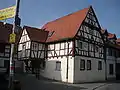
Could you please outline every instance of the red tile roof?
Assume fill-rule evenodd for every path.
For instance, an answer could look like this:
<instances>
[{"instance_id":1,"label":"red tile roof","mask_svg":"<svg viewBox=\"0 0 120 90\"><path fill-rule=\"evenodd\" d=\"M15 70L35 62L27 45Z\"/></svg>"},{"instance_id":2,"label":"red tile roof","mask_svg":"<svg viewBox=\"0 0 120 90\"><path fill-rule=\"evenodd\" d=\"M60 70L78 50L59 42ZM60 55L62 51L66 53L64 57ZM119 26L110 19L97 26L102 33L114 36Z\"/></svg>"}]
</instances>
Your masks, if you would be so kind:
<instances>
[{"instance_id":1,"label":"red tile roof","mask_svg":"<svg viewBox=\"0 0 120 90\"><path fill-rule=\"evenodd\" d=\"M111 33L108 33L108 38L110 39L115 38L116 40L116 35Z\"/></svg>"},{"instance_id":2,"label":"red tile roof","mask_svg":"<svg viewBox=\"0 0 120 90\"><path fill-rule=\"evenodd\" d=\"M26 26L25 25L23 29L27 29L26 30L28 34L28 35L32 41L42 42L46 42L48 35L48 31L44 31L44 30L32 27Z\"/></svg>"},{"instance_id":3,"label":"red tile roof","mask_svg":"<svg viewBox=\"0 0 120 90\"><path fill-rule=\"evenodd\" d=\"M53 32L54 31L53 35L47 39L47 42L50 42L64 39L73 38L76 34L80 26L85 18L90 7L89 8L85 8L81 10L68 15L60 18L53 21L49 22L42 27L42 29L44 29L50 32Z\"/></svg>"}]
</instances>

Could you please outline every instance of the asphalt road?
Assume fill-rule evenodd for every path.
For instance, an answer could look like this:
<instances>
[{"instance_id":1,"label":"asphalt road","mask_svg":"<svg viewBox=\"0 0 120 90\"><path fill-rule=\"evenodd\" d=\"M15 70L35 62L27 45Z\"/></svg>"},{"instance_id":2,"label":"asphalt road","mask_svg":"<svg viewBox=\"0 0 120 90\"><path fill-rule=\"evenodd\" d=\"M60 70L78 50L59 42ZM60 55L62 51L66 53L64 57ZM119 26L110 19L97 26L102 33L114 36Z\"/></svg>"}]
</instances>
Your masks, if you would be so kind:
<instances>
[{"instance_id":1,"label":"asphalt road","mask_svg":"<svg viewBox=\"0 0 120 90\"><path fill-rule=\"evenodd\" d=\"M106 86L99 88L101 89L95 89L98 90L120 90L120 83L109 83L111 84L107 84Z\"/></svg>"}]
</instances>

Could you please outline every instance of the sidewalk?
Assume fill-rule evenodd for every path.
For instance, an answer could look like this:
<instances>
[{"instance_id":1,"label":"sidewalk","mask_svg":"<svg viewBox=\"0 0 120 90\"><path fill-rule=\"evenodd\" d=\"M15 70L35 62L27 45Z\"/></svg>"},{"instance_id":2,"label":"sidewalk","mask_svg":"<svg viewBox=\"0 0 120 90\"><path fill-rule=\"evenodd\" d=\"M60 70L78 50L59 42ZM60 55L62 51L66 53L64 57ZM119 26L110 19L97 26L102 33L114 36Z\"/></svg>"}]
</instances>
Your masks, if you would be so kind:
<instances>
[{"instance_id":1,"label":"sidewalk","mask_svg":"<svg viewBox=\"0 0 120 90\"><path fill-rule=\"evenodd\" d=\"M99 90L97 89L105 86L109 84L109 83L104 82L102 83L91 83L77 84L69 84L55 81L47 79L41 77L40 80L36 79L35 75L30 74L26 75L25 74L21 75L16 75L16 76L15 78L20 80L21 81L22 89L23 90L49 90L47 89L54 90Z\"/></svg>"}]
</instances>

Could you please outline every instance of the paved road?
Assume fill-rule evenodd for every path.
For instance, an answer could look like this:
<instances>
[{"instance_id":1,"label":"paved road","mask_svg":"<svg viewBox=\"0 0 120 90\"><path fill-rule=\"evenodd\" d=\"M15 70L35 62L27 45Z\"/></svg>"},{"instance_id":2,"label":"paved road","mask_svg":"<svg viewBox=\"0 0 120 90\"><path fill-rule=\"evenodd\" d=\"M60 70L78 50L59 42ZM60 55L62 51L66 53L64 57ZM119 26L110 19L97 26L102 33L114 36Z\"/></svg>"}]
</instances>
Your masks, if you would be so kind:
<instances>
[{"instance_id":1,"label":"paved road","mask_svg":"<svg viewBox=\"0 0 120 90\"><path fill-rule=\"evenodd\" d=\"M22 77L17 77L21 82L22 90L120 90L120 83L95 83L81 84L69 84L57 82L55 81L47 80L40 78L40 80L38 80L34 77L36 76L26 75Z\"/></svg>"},{"instance_id":2,"label":"paved road","mask_svg":"<svg viewBox=\"0 0 120 90\"><path fill-rule=\"evenodd\" d=\"M95 90L120 90L120 83L111 83L109 84L108 84L98 89Z\"/></svg>"}]
</instances>

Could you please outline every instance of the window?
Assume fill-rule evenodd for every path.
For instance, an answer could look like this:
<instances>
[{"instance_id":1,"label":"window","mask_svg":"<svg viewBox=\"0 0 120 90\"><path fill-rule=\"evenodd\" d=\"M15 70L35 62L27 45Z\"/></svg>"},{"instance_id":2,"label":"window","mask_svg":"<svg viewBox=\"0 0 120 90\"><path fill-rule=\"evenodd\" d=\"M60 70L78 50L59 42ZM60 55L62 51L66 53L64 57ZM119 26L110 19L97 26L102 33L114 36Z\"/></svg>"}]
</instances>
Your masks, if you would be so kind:
<instances>
[{"instance_id":1,"label":"window","mask_svg":"<svg viewBox=\"0 0 120 90\"><path fill-rule=\"evenodd\" d=\"M91 70L91 60L87 60L87 70Z\"/></svg>"},{"instance_id":2,"label":"window","mask_svg":"<svg viewBox=\"0 0 120 90\"><path fill-rule=\"evenodd\" d=\"M0 44L0 53L3 53L5 50L5 45L4 44Z\"/></svg>"},{"instance_id":3,"label":"window","mask_svg":"<svg viewBox=\"0 0 120 90\"><path fill-rule=\"evenodd\" d=\"M112 75L113 75L114 71L113 68L113 64L109 64L109 74Z\"/></svg>"},{"instance_id":4,"label":"window","mask_svg":"<svg viewBox=\"0 0 120 90\"><path fill-rule=\"evenodd\" d=\"M56 69L54 70L58 71L61 71L61 62L60 61L56 61Z\"/></svg>"},{"instance_id":5,"label":"window","mask_svg":"<svg viewBox=\"0 0 120 90\"><path fill-rule=\"evenodd\" d=\"M93 30L89 28L89 34L93 35L94 33L94 31Z\"/></svg>"},{"instance_id":6,"label":"window","mask_svg":"<svg viewBox=\"0 0 120 90\"><path fill-rule=\"evenodd\" d=\"M97 53L99 49L97 45L96 47L96 51Z\"/></svg>"},{"instance_id":7,"label":"window","mask_svg":"<svg viewBox=\"0 0 120 90\"><path fill-rule=\"evenodd\" d=\"M85 61L86 60L82 59L80 61L80 70L85 70Z\"/></svg>"},{"instance_id":8,"label":"window","mask_svg":"<svg viewBox=\"0 0 120 90\"><path fill-rule=\"evenodd\" d=\"M81 50L82 48L82 42L78 41L78 46Z\"/></svg>"},{"instance_id":9,"label":"window","mask_svg":"<svg viewBox=\"0 0 120 90\"><path fill-rule=\"evenodd\" d=\"M110 48L108 48L108 55L111 56L112 56L112 49Z\"/></svg>"},{"instance_id":10,"label":"window","mask_svg":"<svg viewBox=\"0 0 120 90\"><path fill-rule=\"evenodd\" d=\"M98 61L98 70L102 70L102 61Z\"/></svg>"}]
</instances>

